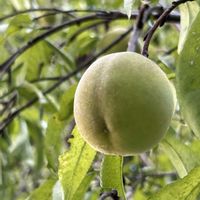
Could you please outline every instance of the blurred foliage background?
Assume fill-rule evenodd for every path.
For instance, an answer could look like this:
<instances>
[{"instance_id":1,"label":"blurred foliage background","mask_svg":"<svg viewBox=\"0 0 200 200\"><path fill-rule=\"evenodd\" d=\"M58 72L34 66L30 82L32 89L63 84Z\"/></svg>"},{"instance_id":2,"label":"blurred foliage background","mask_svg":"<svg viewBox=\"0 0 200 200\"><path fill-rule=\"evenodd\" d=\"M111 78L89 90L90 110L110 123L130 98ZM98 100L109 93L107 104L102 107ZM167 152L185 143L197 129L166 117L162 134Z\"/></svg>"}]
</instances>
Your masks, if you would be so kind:
<instances>
[{"instance_id":1,"label":"blurred foliage background","mask_svg":"<svg viewBox=\"0 0 200 200\"><path fill-rule=\"evenodd\" d=\"M61 29L45 38L19 56L10 69L0 80L0 126L1 130L0 137L0 200L42 199L31 193L41 185L46 189L40 191L45 193L46 199L51 199L51 195L46 188L53 188L52 200L62 199L62 191L58 182L56 182L59 162L57 157L70 148L71 133L74 126L73 113L73 98L76 86L84 70L79 71L68 79L57 84L67 74L84 66L102 50L98 46L106 32L116 27L122 27L127 29L134 25L135 20L118 17L109 19L97 18L80 23L75 23L71 26ZM180 115L179 107L177 106L176 112L173 118L169 132L164 142L150 152L138 156L124 157L123 176L127 199L143 200L169 183L184 175L200 163L200 157L198 153L199 143ZM120 0L88 0L82 1L67 0L12 0L8 1L0 0L0 59L2 63L22 47L30 42L36 37L65 22L86 16L91 14L93 9L108 10L124 11L124 2ZM151 43L149 52L150 58L159 64L174 84L177 53L176 53L179 37L180 27L179 22L170 22L157 31ZM103 155L96 153L95 158L83 183L82 194L77 199L97 200L104 190L100 186L99 174L101 162ZM42 10L20 13L6 19L2 18L11 13L15 13L23 9L54 8L65 10L87 10L83 12L66 13L55 10ZM143 32L138 41L139 51L142 47L144 35L152 25L154 18L150 17L145 23ZM165 7L172 2L163 0L161 1L152 1L151 6ZM136 1L133 7L133 11L137 11L141 1ZM4 122L11 118L13 119L4 127ZM36 102L31 106L26 106L33 101ZM178 15L178 9L173 14ZM169 152L170 145L173 153ZM190 164L185 164L190 159ZM54 87L50 92L47 90Z\"/></svg>"}]
</instances>

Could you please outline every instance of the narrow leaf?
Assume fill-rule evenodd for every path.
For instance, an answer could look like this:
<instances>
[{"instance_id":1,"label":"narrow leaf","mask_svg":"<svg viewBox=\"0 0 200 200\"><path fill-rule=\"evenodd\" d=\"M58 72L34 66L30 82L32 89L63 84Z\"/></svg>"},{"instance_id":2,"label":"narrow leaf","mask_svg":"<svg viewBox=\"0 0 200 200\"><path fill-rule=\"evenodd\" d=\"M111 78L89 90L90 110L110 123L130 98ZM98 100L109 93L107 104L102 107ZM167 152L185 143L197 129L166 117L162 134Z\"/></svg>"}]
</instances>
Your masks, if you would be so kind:
<instances>
[{"instance_id":1,"label":"narrow leaf","mask_svg":"<svg viewBox=\"0 0 200 200\"><path fill-rule=\"evenodd\" d=\"M192 23L196 17L200 9L198 3L195 1L191 2L187 2L179 6L181 19L180 23L181 27L179 39L178 48L178 53L180 53L182 49L187 35Z\"/></svg>"},{"instance_id":2,"label":"narrow leaf","mask_svg":"<svg viewBox=\"0 0 200 200\"><path fill-rule=\"evenodd\" d=\"M36 95L38 98L40 103L43 104L47 102L46 98L43 94L42 92L37 86L26 81L24 81L23 85L20 86L22 90L23 88L24 92L31 93L31 92L36 94Z\"/></svg>"},{"instance_id":3,"label":"narrow leaf","mask_svg":"<svg viewBox=\"0 0 200 200\"><path fill-rule=\"evenodd\" d=\"M80 185L82 181L86 175L89 169L96 154L96 151L91 148L81 137L78 132L76 128L75 128L73 132L73 137L70 141L71 143L70 150L66 152L59 157L59 172L58 170L59 179L63 187L65 196L65 200L71 200L75 194Z\"/></svg>"},{"instance_id":4,"label":"narrow leaf","mask_svg":"<svg viewBox=\"0 0 200 200\"><path fill-rule=\"evenodd\" d=\"M199 24L200 18L200 11L192 24L187 36L183 49L179 57L176 75L177 83L177 92L181 110L183 114L184 120L186 121L197 137L200 137L200 122L199 124L200 116L200 81L199 76L200 78L200 55L199 57L200 49L200 28Z\"/></svg>"},{"instance_id":5,"label":"narrow leaf","mask_svg":"<svg viewBox=\"0 0 200 200\"><path fill-rule=\"evenodd\" d=\"M91 182L95 176L95 173L90 173L86 175L80 185L78 189L77 190L77 191L73 197L72 200L84 199L84 197Z\"/></svg>"},{"instance_id":6,"label":"narrow leaf","mask_svg":"<svg viewBox=\"0 0 200 200\"><path fill-rule=\"evenodd\" d=\"M187 175L189 171L198 166L200 166L200 161L199 157L190 147L186 145L176 138L175 133L172 128L170 128L164 140L160 143L160 147L164 150L167 155L176 169L178 171L177 172L181 178Z\"/></svg>"},{"instance_id":7,"label":"narrow leaf","mask_svg":"<svg viewBox=\"0 0 200 200\"><path fill-rule=\"evenodd\" d=\"M31 81L29 80L37 79L40 74L41 67L43 66L44 69L45 64L47 66L48 66L47 71L46 71L45 70L45 75L49 73L46 72L49 71L50 70L49 66L52 60L53 51L52 50L44 41L42 41L40 42L29 49L20 56L16 61L16 66L22 64L23 64L23 68L26 68L26 80ZM45 69L41 70L43 71Z\"/></svg>"},{"instance_id":8,"label":"narrow leaf","mask_svg":"<svg viewBox=\"0 0 200 200\"><path fill-rule=\"evenodd\" d=\"M60 102L60 106L59 117L60 120L64 120L64 119L66 120L72 115L73 111L73 106L74 96L77 85L78 84L75 84L71 86L63 95Z\"/></svg>"},{"instance_id":9,"label":"narrow leaf","mask_svg":"<svg viewBox=\"0 0 200 200\"><path fill-rule=\"evenodd\" d=\"M168 185L162 189L157 193L149 198L148 200L191 200L196 200L200 198L200 167L193 169L187 176L173 183Z\"/></svg>"},{"instance_id":10,"label":"narrow leaf","mask_svg":"<svg viewBox=\"0 0 200 200\"><path fill-rule=\"evenodd\" d=\"M11 19L10 23L9 21L9 26L7 28L6 32L4 32L4 39L8 39L6 38L11 35L16 33L16 32L20 30L24 27L26 28L26 27L30 26L31 22L30 16L26 14L21 14L23 15L18 15Z\"/></svg>"},{"instance_id":11,"label":"narrow leaf","mask_svg":"<svg viewBox=\"0 0 200 200\"><path fill-rule=\"evenodd\" d=\"M62 95L60 103L60 107L59 112L53 115L48 121L48 126L46 131L45 142L45 151L48 163L48 167L52 168L55 171L57 171L58 165L58 158L61 153L62 148L64 139L64 129L70 117L72 116L73 112L73 105L74 95L76 88L77 84L73 85Z\"/></svg>"},{"instance_id":12,"label":"narrow leaf","mask_svg":"<svg viewBox=\"0 0 200 200\"><path fill-rule=\"evenodd\" d=\"M52 200L52 190L54 185L56 181L57 180L52 179L48 179L50 180L45 181L41 186L32 192L32 194L25 200Z\"/></svg>"},{"instance_id":13,"label":"narrow leaf","mask_svg":"<svg viewBox=\"0 0 200 200\"><path fill-rule=\"evenodd\" d=\"M123 198L123 199L127 199L125 197L124 188L123 184L122 173L123 157L119 156L115 156L105 155L103 160L102 163L100 175L101 177L101 186L106 189L116 189L118 192L119 196Z\"/></svg>"},{"instance_id":14,"label":"narrow leaf","mask_svg":"<svg viewBox=\"0 0 200 200\"><path fill-rule=\"evenodd\" d=\"M62 140L64 140L62 137L63 133L62 135L65 126L65 122L59 120L58 115L54 114L48 121L48 126L46 131L45 140L45 151L48 163L48 167L52 168L55 171L57 171L58 165L58 156L60 155L61 151L62 144Z\"/></svg>"},{"instance_id":15,"label":"narrow leaf","mask_svg":"<svg viewBox=\"0 0 200 200\"><path fill-rule=\"evenodd\" d=\"M64 52L58 48L50 42L47 40L45 40L46 44L55 52L62 58L67 65L66 64L67 70L68 71L69 71L75 67L75 64L73 58L68 54Z\"/></svg>"}]
</instances>

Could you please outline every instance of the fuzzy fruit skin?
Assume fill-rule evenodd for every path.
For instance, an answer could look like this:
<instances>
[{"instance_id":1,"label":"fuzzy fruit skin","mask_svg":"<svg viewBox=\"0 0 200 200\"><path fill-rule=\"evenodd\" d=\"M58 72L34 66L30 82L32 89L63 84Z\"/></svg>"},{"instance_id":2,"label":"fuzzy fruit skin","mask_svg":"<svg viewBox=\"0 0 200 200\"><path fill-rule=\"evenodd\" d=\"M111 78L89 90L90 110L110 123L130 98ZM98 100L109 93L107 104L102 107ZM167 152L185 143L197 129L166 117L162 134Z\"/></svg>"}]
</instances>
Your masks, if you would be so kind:
<instances>
[{"instance_id":1,"label":"fuzzy fruit skin","mask_svg":"<svg viewBox=\"0 0 200 200\"><path fill-rule=\"evenodd\" d=\"M152 148L162 139L166 132L170 123L171 118L173 114L175 105L174 100L174 93L171 84L162 70L153 62L147 58L139 54L130 52L121 52L107 55L102 57L97 60L86 70L79 83L75 94L74 105L74 114L77 127L84 140L88 143L95 149L105 154L121 155L126 156L144 152Z\"/></svg>"}]
</instances>

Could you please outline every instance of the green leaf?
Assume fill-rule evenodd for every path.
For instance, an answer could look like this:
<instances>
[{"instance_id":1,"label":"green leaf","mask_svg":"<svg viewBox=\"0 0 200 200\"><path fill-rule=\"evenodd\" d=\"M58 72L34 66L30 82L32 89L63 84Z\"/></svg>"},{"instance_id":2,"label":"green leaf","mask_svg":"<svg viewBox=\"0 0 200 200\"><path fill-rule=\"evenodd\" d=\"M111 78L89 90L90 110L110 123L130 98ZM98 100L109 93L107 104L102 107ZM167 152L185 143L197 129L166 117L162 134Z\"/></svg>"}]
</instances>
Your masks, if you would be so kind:
<instances>
[{"instance_id":1,"label":"green leaf","mask_svg":"<svg viewBox=\"0 0 200 200\"><path fill-rule=\"evenodd\" d=\"M30 16L26 14L21 14L23 15L18 15L13 18L9 23L9 27L8 25L6 32L4 32L4 39L5 39L9 36L15 33L20 30L24 27L28 27L31 23L31 21Z\"/></svg>"},{"instance_id":2,"label":"green leaf","mask_svg":"<svg viewBox=\"0 0 200 200\"><path fill-rule=\"evenodd\" d=\"M76 90L77 84L75 84L71 86L63 95L61 99L60 106L60 110L58 115L60 120L68 119L73 113L73 107L74 95Z\"/></svg>"},{"instance_id":3,"label":"green leaf","mask_svg":"<svg viewBox=\"0 0 200 200\"><path fill-rule=\"evenodd\" d=\"M174 130L171 128L170 128L166 136L162 142L160 143L160 147L162 148L169 158L176 169L178 173L181 178L187 175L189 171L190 171L195 167L200 166L200 160L196 153L188 146L183 143L179 140L177 139Z\"/></svg>"},{"instance_id":4,"label":"green leaf","mask_svg":"<svg viewBox=\"0 0 200 200\"><path fill-rule=\"evenodd\" d=\"M134 195L133 199L136 200L146 200L147 198L143 191L141 190L143 189L138 188L134 191Z\"/></svg>"},{"instance_id":5,"label":"green leaf","mask_svg":"<svg viewBox=\"0 0 200 200\"><path fill-rule=\"evenodd\" d=\"M64 138L62 137L64 128L66 124L65 125L65 121L60 121L58 116L59 115L55 114L49 119L48 124L48 126L46 131L45 140L45 151L48 163L48 167L52 168L55 171L57 171L58 165L58 157L60 154L61 153L62 141L64 141Z\"/></svg>"},{"instance_id":6,"label":"green leaf","mask_svg":"<svg viewBox=\"0 0 200 200\"><path fill-rule=\"evenodd\" d=\"M32 194L25 200L52 200L52 190L54 185L56 181L55 179L50 179L46 181L41 185L41 186L32 192Z\"/></svg>"},{"instance_id":7,"label":"green leaf","mask_svg":"<svg viewBox=\"0 0 200 200\"><path fill-rule=\"evenodd\" d=\"M187 35L192 23L196 17L200 9L198 3L195 1L191 2L187 2L179 6L181 19L180 23L181 27L179 39L178 48L178 53L180 53L182 49Z\"/></svg>"},{"instance_id":8,"label":"green leaf","mask_svg":"<svg viewBox=\"0 0 200 200\"><path fill-rule=\"evenodd\" d=\"M200 160L200 156L199 152L200 146L200 140L195 140L191 143L190 147L192 150L196 155L196 157L197 155L199 160Z\"/></svg>"},{"instance_id":9,"label":"green leaf","mask_svg":"<svg viewBox=\"0 0 200 200\"><path fill-rule=\"evenodd\" d=\"M31 6L29 1L28 3L26 0L14 0L10 1L10 2L15 10L21 10L29 8Z\"/></svg>"},{"instance_id":10,"label":"green leaf","mask_svg":"<svg viewBox=\"0 0 200 200\"><path fill-rule=\"evenodd\" d=\"M86 175L80 185L78 189L77 190L77 191L73 197L72 200L84 199L84 195L85 195L89 186L91 182L94 178L95 177L95 173L90 173Z\"/></svg>"},{"instance_id":11,"label":"green leaf","mask_svg":"<svg viewBox=\"0 0 200 200\"><path fill-rule=\"evenodd\" d=\"M55 171L57 171L58 165L58 157L61 153L62 148L64 139L63 135L65 126L66 126L69 119L73 114L73 105L74 95L77 85L78 84L74 84L62 95L60 103L60 107L59 112L53 115L48 121L48 126L46 131L45 142L45 151L48 163L48 166L54 170Z\"/></svg>"},{"instance_id":12,"label":"green leaf","mask_svg":"<svg viewBox=\"0 0 200 200\"><path fill-rule=\"evenodd\" d=\"M136 0L124 0L124 8L129 19L130 19L133 7L133 5L135 1Z\"/></svg>"},{"instance_id":13,"label":"green leaf","mask_svg":"<svg viewBox=\"0 0 200 200\"><path fill-rule=\"evenodd\" d=\"M32 160L33 156L33 150L31 147L29 139L29 136L27 124L24 120L20 120L20 130L19 128L20 134L13 136L11 145L9 147L9 152L10 152L12 156L11 156L13 160L13 164L16 162L21 162L19 161L23 160L23 162L27 162L31 160Z\"/></svg>"},{"instance_id":14,"label":"green leaf","mask_svg":"<svg viewBox=\"0 0 200 200\"><path fill-rule=\"evenodd\" d=\"M65 196L65 200L71 200L77 191L82 181L86 175L91 165L96 154L96 151L91 148L81 137L76 128L75 128L73 132L74 137L70 140L71 144L69 151L65 152L64 154L59 157L59 172L58 170L59 179L64 189Z\"/></svg>"},{"instance_id":15,"label":"green leaf","mask_svg":"<svg viewBox=\"0 0 200 200\"><path fill-rule=\"evenodd\" d=\"M157 193L150 197L148 200L191 200L196 200L200 198L200 167L193 169L187 176L173 183L168 185L162 189Z\"/></svg>"},{"instance_id":16,"label":"green leaf","mask_svg":"<svg viewBox=\"0 0 200 200\"><path fill-rule=\"evenodd\" d=\"M200 78L199 80L200 74L200 55L199 57L200 49L200 28L199 24L200 18L200 12L199 12L189 31L182 51L179 57L176 75L177 85L177 94L180 105L181 110L183 114L184 119L188 124L195 134L196 136L200 137L200 122L199 124L200 116Z\"/></svg>"},{"instance_id":17,"label":"green leaf","mask_svg":"<svg viewBox=\"0 0 200 200\"><path fill-rule=\"evenodd\" d=\"M30 80L37 79L40 75L41 67L47 65L48 65L48 70L52 70L49 68L49 64L51 63L53 51L52 50L43 40L42 42L40 42L29 49L19 57L16 61L16 65L23 64L23 68L26 68L26 80Z\"/></svg>"},{"instance_id":18,"label":"green leaf","mask_svg":"<svg viewBox=\"0 0 200 200\"><path fill-rule=\"evenodd\" d=\"M46 97L44 96L42 92L37 86L26 81L24 81L24 82L18 89L20 93L21 91L21 94L23 94L28 97L31 97L31 99L34 95L38 97L40 103L43 104L47 103Z\"/></svg>"},{"instance_id":19,"label":"green leaf","mask_svg":"<svg viewBox=\"0 0 200 200\"><path fill-rule=\"evenodd\" d=\"M32 143L35 147L34 155L35 166L36 170L40 170L43 166L44 160L44 140L43 133L40 125L31 121L28 120L26 121L27 125L30 139Z\"/></svg>"},{"instance_id":20,"label":"green leaf","mask_svg":"<svg viewBox=\"0 0 200 200\"><path fill-rule=\"evenodd\" d=\"M122 175L123 157L119 156L117 156L105 155L103 160L102 162L100 175L101 177L101 186L106 189L116 189L118 192L119 196L123 198L124 199L126 199L125 196L123 182Z\"/></svg>"},{"instance_id":21,"label":"green leaf","mask_svg":"<svg viewBox=\"0 0 200 200\"><path fill-rule=\"evenodd\" d=\"M60 56L64 61L66 63L65 68L66 66L67 71L69 71L75 67L75 63L72 57L68 54L57 48L57 47L47 40L45 40L46 44L55 52L59 55L60 55Z\"/></svg>"}]
</instances>

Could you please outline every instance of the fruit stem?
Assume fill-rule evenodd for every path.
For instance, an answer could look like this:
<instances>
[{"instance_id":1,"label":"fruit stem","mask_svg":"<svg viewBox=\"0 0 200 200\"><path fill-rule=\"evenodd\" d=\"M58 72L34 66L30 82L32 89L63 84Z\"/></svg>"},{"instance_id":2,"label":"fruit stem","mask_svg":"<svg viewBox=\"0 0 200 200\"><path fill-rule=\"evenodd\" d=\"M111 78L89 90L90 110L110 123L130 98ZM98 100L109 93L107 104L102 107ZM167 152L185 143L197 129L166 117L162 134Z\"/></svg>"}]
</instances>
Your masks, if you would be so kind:
<instances>
[{"instance_id":1,"label":"fruit stem","mask_svg":"<svg viewBox=\"0 0 200 200\"><path fill-rule=\"evenodd\" d=\"M188 1L194 1L192 0L178 0L180 1L176 1L172 2L172 5L164 11L156 21L151 29L149 30L144 38L144 44L142 52L142 55L146 56L147 58L148 56L148 49L150 42L151 39L154 33L159 26L163 26L167 18L172 11L178 6L183 3L186 3Z\"/></svg>"}]
</instances>

